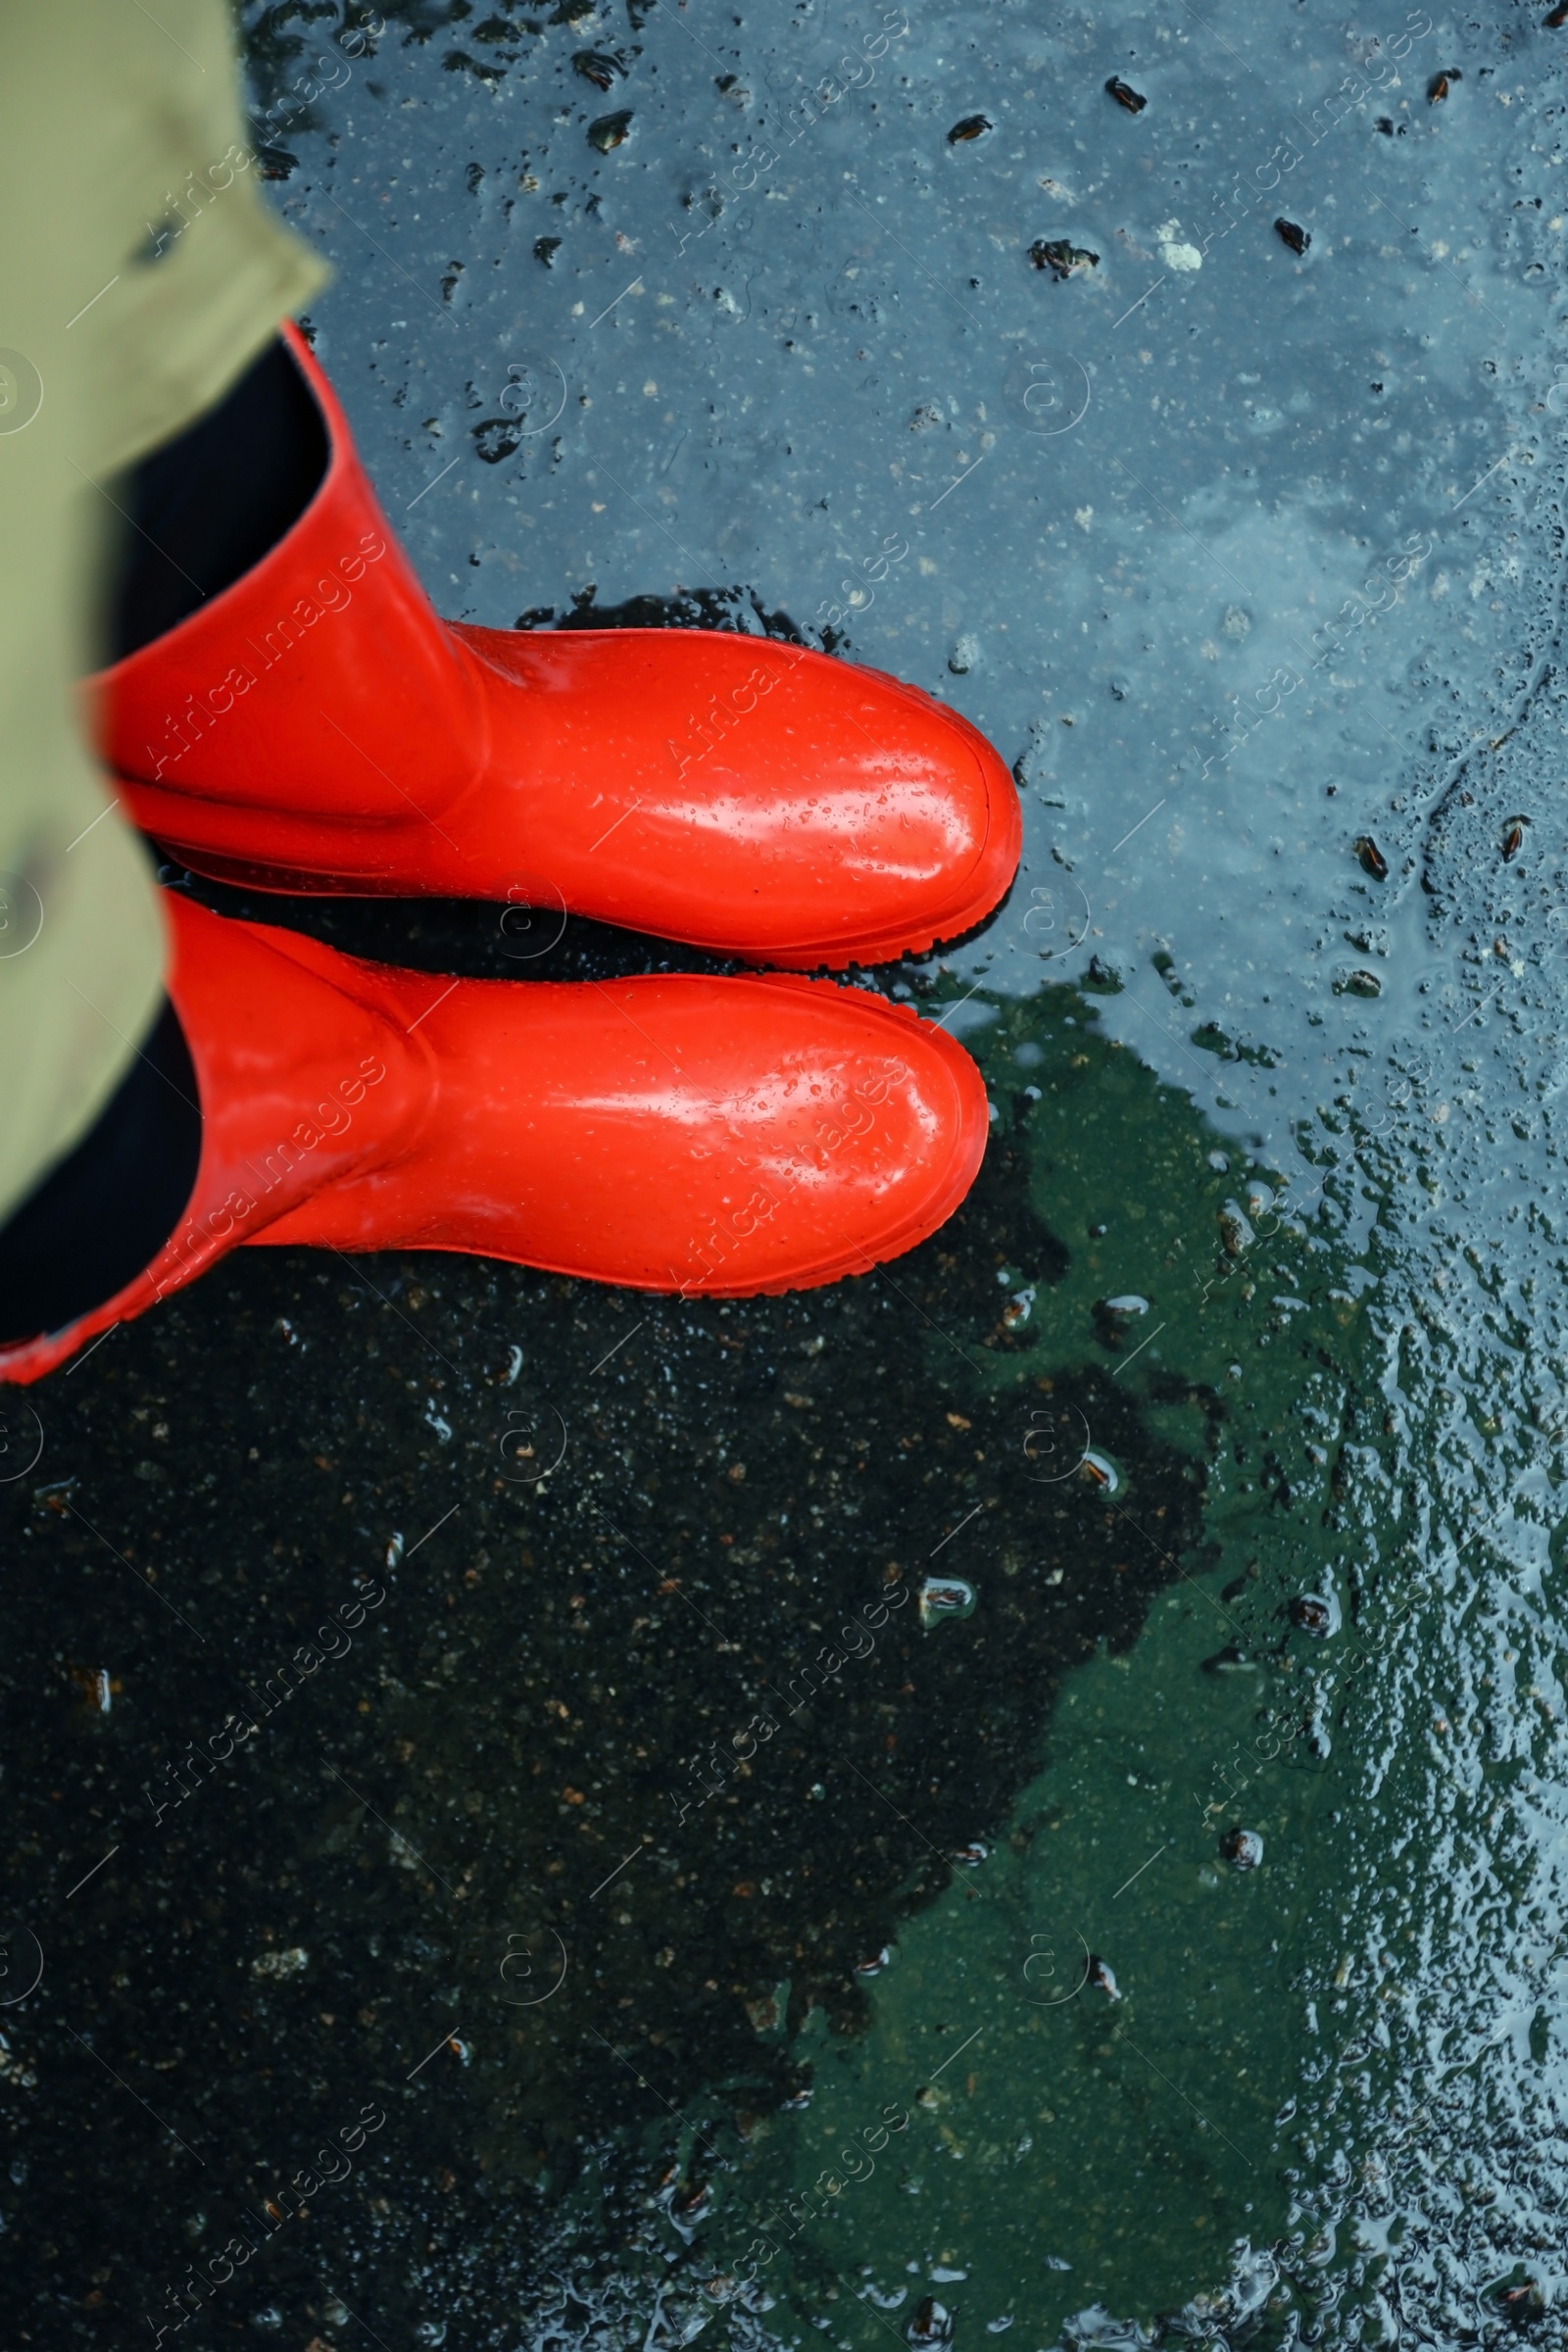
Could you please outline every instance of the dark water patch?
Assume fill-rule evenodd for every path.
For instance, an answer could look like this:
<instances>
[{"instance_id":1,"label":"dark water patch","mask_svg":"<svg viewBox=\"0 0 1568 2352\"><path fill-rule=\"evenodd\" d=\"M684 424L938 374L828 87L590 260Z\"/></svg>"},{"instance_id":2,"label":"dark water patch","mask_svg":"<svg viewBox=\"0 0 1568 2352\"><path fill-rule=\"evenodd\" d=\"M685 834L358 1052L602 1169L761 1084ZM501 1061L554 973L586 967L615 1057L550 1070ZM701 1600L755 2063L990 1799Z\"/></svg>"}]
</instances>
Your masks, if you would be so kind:
<instances>
[{"instance_id":1,"label":"dark water patch","mask_svg":"<svg viewBox=\"0 0 1568 2352\"><path fill-rule=\"evenodd\" d=\"M255 2273L294 2326L327 2274L361 2276L380 2312L412 2310L396 2248L484 2243L517 2276L532 2260L514 2217L536 2214L552 2247L632 2226L676 2115L696 2105L732 2151L811 2080L792 2045L809 2020L854 2038L878 1952L983 1856L1031 1773L1060 1681L1084 1658L1130 1651L1152 1597L1198 1559L1204 1452L1220 1432L1212 1397L1181 1389L1199 1445L1175 1446L1106 1366L1036 1360L1004 1317L999 1272L1027 1259L1037 1297L1066 1285L1075 1250L1033 1207L1020 1094L965 1208L938 1238L886 1273L791 1299L681 1305L448 1258L335 1260L245 1250L37 1395L45 1455L8 1494L9 1721L28 1768L8 1815L13 1896L47 1956L47 1999L18 2012L18 2068L47 2076L47 2111L29 2118L16 2235L123 2321L305 2174ZM935 1578L961 1582L974 1605L923 1623L919 1594ZM123 2228L122 2180L156 2185L157 2214L141 2236ZM367 2103L386 2117L360 2148L343 2146Z\"/></svg>"}]
</instances>

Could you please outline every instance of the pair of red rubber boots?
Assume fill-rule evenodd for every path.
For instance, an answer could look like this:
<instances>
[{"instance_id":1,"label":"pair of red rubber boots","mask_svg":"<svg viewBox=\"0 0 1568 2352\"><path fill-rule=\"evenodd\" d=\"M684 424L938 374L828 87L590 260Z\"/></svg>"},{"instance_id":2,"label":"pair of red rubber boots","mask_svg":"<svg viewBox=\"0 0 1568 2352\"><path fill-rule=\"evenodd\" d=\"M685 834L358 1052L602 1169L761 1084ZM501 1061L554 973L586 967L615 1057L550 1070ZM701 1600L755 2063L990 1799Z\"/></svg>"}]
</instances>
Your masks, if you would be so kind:
<instances>
[{"instance_id":1,"label":"pair of red rubber boots","mask_svg":"<svg viewBox=\"0 0 1568 2352\"><path fill-rule=\"evenodd\" d=\"M247 576L92 684L98 737L124 808L193 870L287 893L469 897L496 903L503 929L561 908L787 969L759 978L655 977L578 984L445 981L353 960L295 934L220 917L172 894L171 993L195 1064L205 1130L198 1177L185 1214L158 1259L126 1290L65 1331L0 1352L0 1377L28 1381L242 1243L464 1250L648 1290L733 1297L820 1285L897 1255L936 1230L965 1195L983 1156L989 1110L979 1073L957 1044L903 1007L797 972L892 958L962 933L995 906L1014 876L1021 839L1016 794L1004 764L969 723L910 687L783 642L704 631L497 632L438 620L376 504L331 390L301 336L288 342L327 428L328 466L314 500Z\"/></svg>"}]
</instances>

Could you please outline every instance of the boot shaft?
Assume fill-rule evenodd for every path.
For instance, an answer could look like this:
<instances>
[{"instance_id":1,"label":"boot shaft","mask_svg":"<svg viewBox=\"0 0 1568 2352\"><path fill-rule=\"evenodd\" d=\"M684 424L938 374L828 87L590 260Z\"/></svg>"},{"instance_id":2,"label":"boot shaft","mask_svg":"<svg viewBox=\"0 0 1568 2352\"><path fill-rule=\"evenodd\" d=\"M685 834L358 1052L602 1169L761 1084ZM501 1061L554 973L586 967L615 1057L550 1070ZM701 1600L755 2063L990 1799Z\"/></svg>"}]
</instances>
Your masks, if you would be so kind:
<instances>
[{"instance_id":1,"label":"boot shaft","mask_svg":"<svg viewBox=\"0 0 1568 2352\"><path fill-rule=\"evenodd\" d=\"M234 810L243 834L259 811L359 825L439 816L470 784L482 760L484 718L469 658L435 615L373 495L331 388L296 328L284 331L327 430L328 460L319 487L304 514L254 568L172 630L89 682L96 737L107 763L123 777L169 792L197 826L222 834L224 811ZM414 786L392 787L388 777L414 777Z\"/></svg>"}]
</instances>

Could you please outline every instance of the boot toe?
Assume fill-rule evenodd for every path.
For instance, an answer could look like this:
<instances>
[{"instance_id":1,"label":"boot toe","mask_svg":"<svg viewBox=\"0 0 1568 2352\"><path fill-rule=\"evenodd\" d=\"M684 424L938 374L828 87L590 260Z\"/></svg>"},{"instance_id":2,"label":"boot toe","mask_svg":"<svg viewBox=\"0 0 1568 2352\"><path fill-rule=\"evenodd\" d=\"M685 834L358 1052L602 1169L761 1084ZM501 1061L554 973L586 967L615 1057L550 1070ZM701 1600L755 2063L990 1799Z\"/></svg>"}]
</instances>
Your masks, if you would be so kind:
<instances>
[{"instance_id":1,"label":"boot toe","mask_svg":"<svg viewBox=\"0 0 1568 2352\"><path fill-rule=\"evenodd\" d=\"M980 1072L960 1046L913 1014L822 983L778 979L751 984L773 997L779 1032L768 1076L726 1120L736 1140L721 1149L711 1169L691 1169L684 1217L695 1223L683 1256L670 1264L684 1293L734 1296L815 1287L897 1258L941 1227L958 1206L978 1174L989 1131L989 1105Z\"/></svg>"},{"instance_id":2,"label":"boot toe","mask_svg":"<svg viewBox=\"0 0 1568 2352\"><path fill-rule=\"evenodd\" d=\"M519 832L539 843L541 867L580 911L798 969L890 958L964 933L993 908L1013 879L1022 841L1016 791L1004 763L975 728L918 690L872 671L778 641L703 631L568 631L532 633L459 631L491 676L497 771L530 779L515 806L536 802Z\"/></svg>"},{"instance_id":3,"label":"boot toe","mask_svg":"<svg viewBox=\"0 0 1568 2352\"><path fill-rule=\"evenodd\" d=\"M466 1249L587 1279L680 1295L740 1296L818 1286L899 1255L935 1231L961 1201L981 1164L990 1119L984 1084L971 1058L942 1031L882 1001L827 983L778 975L760 979L646 978L597 985L462 983L420 1029L439 1075L440 1098L423 1132L416 1184L398 1169L331 1209L335 1246ZM306 1239L299 1226L270 1238Z\"/></svg>"}]
</instances>

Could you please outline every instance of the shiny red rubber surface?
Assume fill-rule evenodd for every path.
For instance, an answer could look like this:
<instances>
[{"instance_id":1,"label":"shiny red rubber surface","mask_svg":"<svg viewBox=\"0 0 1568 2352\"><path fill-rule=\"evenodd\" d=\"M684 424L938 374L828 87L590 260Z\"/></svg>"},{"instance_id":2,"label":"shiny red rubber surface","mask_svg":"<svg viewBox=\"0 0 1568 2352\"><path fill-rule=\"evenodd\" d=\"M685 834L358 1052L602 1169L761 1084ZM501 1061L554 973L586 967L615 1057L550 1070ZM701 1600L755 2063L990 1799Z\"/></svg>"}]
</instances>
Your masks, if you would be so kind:
<instances>
[{"instance_id":1,"label":"shiny red rubber surface","mask_svg":"<svg viewBox=\"0 0 1568 2352\"><path fill-rule=\"evenodd\" d=\"M1015 872L1022 841L1016 792L1006 766L976 729L912 687L773 639L690 630L498 631L441 623L400 551L355 454L339 405L301 338L291 338L330 428L329 469L312 506L263 564L174 630L92 683L99 739L135 820L196 869L283 891L478 898L560 907L717 950L799 967L894 957L968 930L1001 900Z\"/></svg>"},{"instance_id":2,"label":"shiny red rubber surface","mask_svg":"<svg viewBox=\"0 0 1568 2352\"><path fill-rule=\"evenodd\" d=\"M171 992L189 1040L204 1112L204 1149L193 1200L171 1241L138 1282L66 1332L0 1352L0 1379L38 1379L111 1324L139 1314L240 1244L466 1251L645 1290L726 1297L814 1287L894 1257L933 1232L958 1204L981 1165L989 1120L984 1085L968 1055L943 1032L866 994L796 978L652 977L580 984L454 981L363 963L300 936L224 918L177 897L169 904L173 945Z\"/></svg>"}]
</instances>

